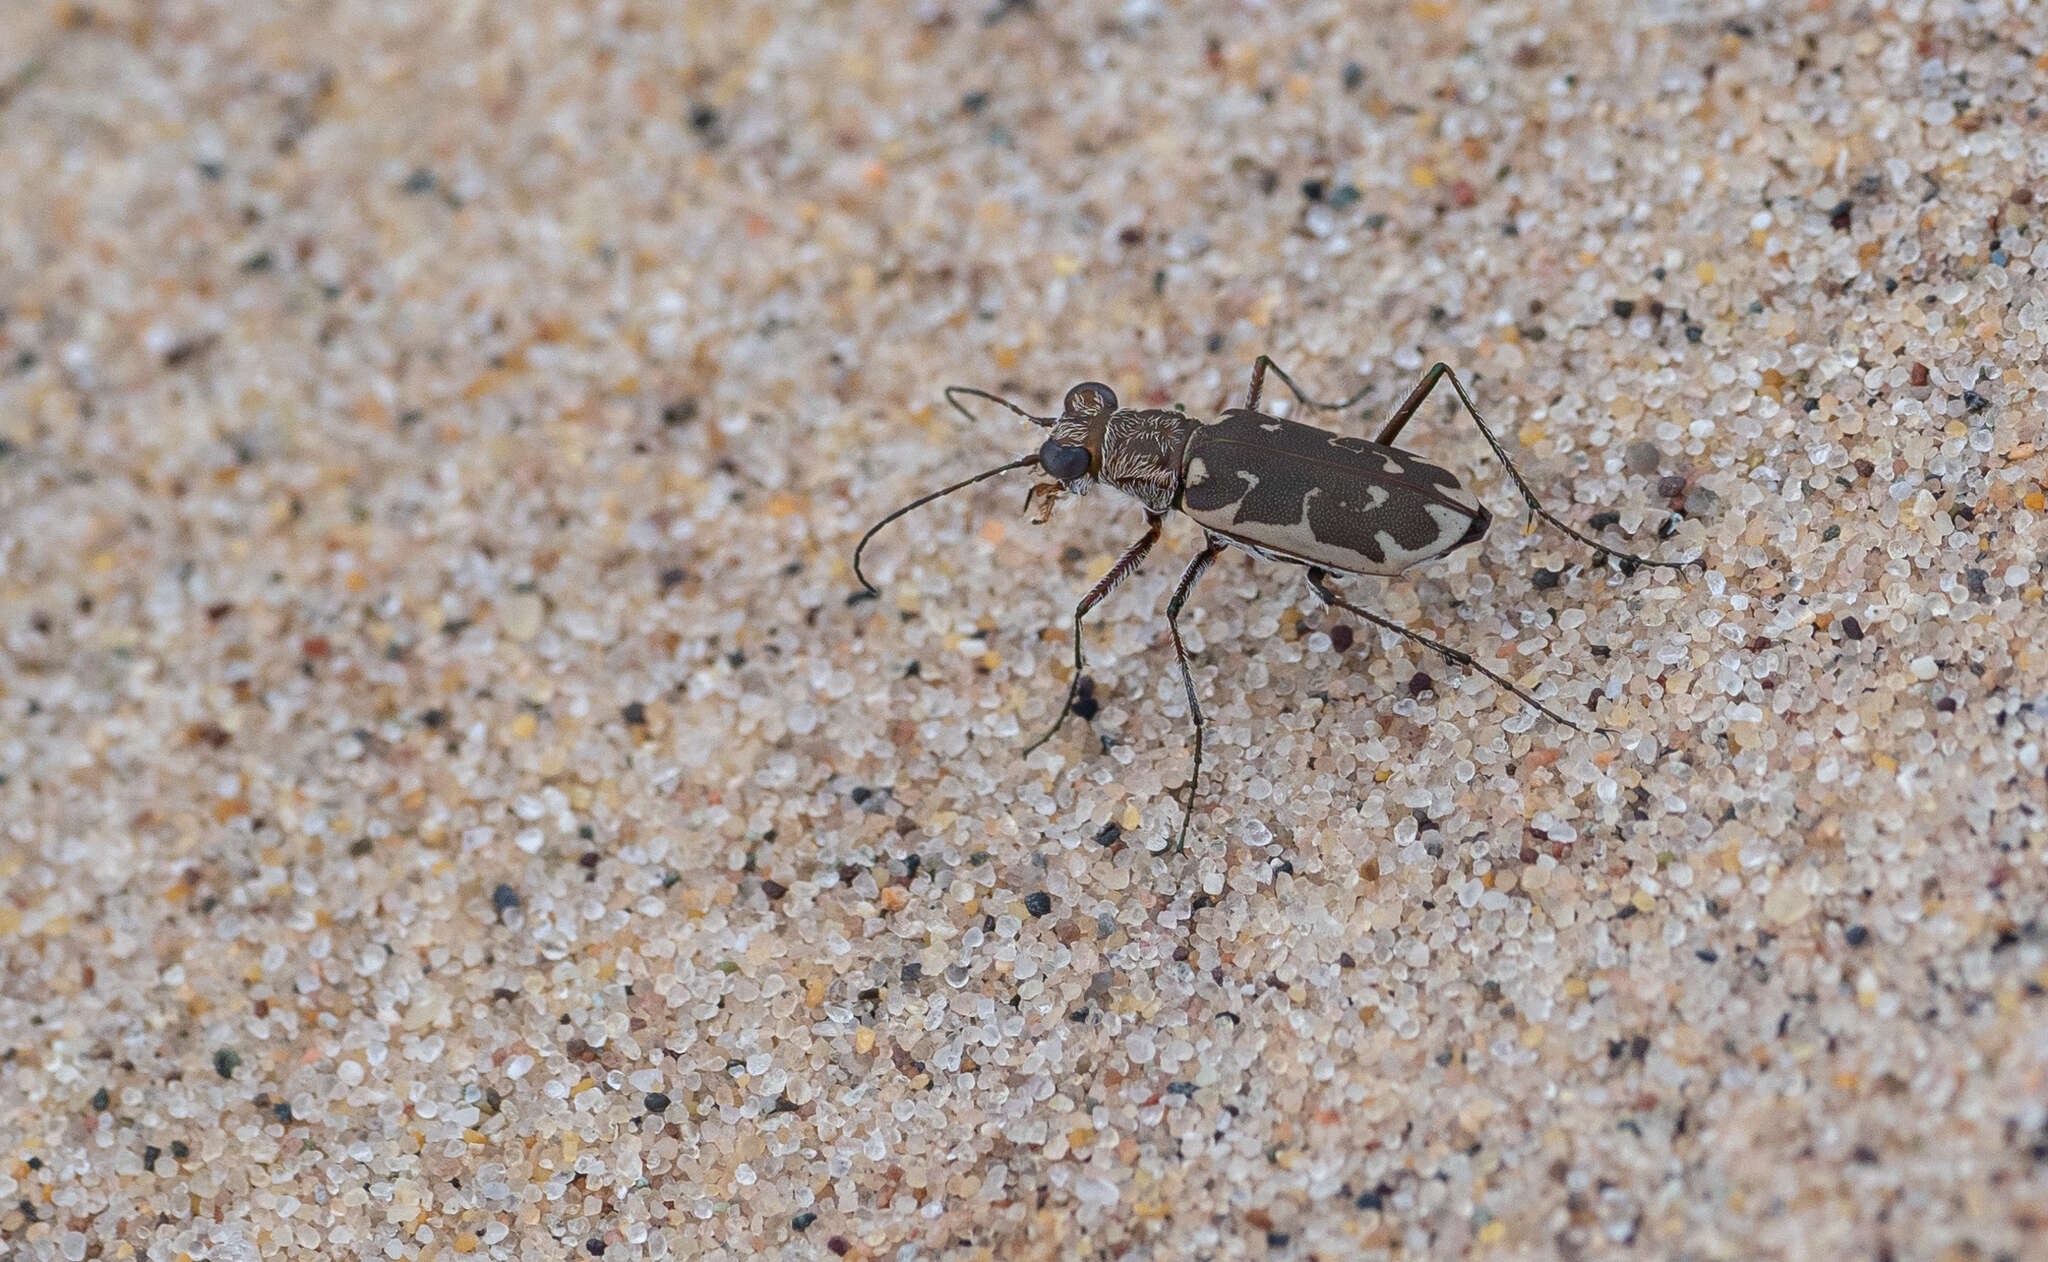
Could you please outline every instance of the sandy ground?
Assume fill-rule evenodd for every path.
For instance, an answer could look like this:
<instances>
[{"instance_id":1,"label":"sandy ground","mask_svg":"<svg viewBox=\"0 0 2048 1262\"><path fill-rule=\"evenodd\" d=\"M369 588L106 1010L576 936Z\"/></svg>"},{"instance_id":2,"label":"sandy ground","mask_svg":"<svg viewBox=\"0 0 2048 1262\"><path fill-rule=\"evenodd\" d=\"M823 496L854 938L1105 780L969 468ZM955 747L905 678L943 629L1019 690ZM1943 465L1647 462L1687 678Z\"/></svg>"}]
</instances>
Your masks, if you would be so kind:
<instances>
[{"instance_id":1,"label":"sandy ground","mask_svg":"<svg viewBox=\"0 0 2048 1262\"><path fill-rule=\"evenodd\" d=\"M2023 5L911 3L23 3L0 8L0 1253L34 1259L536 1258L2043 1258L2048 1215L2047 816L2048 12ZM1211 759L1185 854L1166 853L1193 746L1162 607L1199 535L1185 518L1088 627L1091 714L1027 757L1071 679L1071 606L1143 524L1108 492L1026 519L1022 473L949 499L882 533L867 556L882 596L850 602L860 530L917 493L1033 450L1042 433L989 405L969 423L939 393L959 381L1045 409L1081 379L1204 416L1236 401L1261 351L1321 395L1376 388L1330 427L1365 434L1433 359L1453 362L1546 502L1611 543L1704 565L1623 575L1550 530L1523 534L1512 491L1469 425L1434 399L1403 439L1478 487L1500 522L1481 545L1351 596L1445 640L1607 735L1538 719L1497 686L1319 606L1295 569L1228 555L1189 604Z\"/></svg>"}]
</instances>

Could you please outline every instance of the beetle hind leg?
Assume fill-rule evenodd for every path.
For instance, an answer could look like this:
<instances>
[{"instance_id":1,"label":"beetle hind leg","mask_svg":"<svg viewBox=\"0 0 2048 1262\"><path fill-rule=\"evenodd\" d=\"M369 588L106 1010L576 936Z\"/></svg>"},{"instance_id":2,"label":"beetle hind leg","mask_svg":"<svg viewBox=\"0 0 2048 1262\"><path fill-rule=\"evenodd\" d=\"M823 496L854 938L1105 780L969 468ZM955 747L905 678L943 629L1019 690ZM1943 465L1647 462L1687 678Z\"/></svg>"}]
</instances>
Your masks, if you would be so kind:
<instances>
[{"instance_id":1,"label":"beetle hind leg","mask_svg":"<svg viewBox=\"0 0 2048 1262\"><path fill-rule=\"evenodd\" d=\"M1617 561L1626 569L1641 566L1665 568L1682 571L1690 565L1704 565L1704 561L1675 562L1642 557L1606 545L1566 523L1544 507L1490 428L1478 412L1463 383L1447 364L1439 361L1427 371L1393 414L1374 441L1384 446L1394 446L1400 434L1438 382L1447 378L1468 415L1520 494L1533 520L1538 518L1599 554Z\"/></svg>"},{"instance_id":2,"label":"beetle hind leg","mask_svg":"<svg viewBox=\"0 0 2048 1262\"><path fill-rule=\"evenodd\" d=\"M1575 730L1585 730L1582 726L1561 714L1503 676L1481 665L1467 652L1442 643L1349 601L1329 586L1329 573L1317 567L1309 567L1308 583L1326 605L1346 611L1425 647L1453 665L1479 673L1512 693L1527 705L1551 719ZM1606 732L1610 730L1596 725L1595 731Z\"/></svg>"}]
</instances>

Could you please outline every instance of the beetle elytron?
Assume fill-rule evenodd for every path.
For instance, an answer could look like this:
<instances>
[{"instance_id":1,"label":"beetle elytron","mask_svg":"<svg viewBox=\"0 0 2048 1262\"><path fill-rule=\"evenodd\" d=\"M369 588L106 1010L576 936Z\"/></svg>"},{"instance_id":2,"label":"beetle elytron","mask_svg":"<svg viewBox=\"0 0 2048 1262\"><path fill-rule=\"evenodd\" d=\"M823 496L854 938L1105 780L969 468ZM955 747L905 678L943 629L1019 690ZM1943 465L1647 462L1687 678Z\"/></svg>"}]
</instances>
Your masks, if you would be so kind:
<instances>
[{"instance_id":1,"label":"beetle elytron","mask_svg":"<svg viewBox=\"0 0 2048 1262\"><path fill-rule=\"evenodd\" d=\"M1328 585L1332 574L1392 575L1482 539L1493 517L1453 474L1393 445L1438 381L1448 379L1465 410L1519 491L1530 513L1601 554L1625 564L1682 569L1688 562L1649 560L1606 546L1563 522L1543 507L1482 418L1458 376L1441 361L1429 368L1372 441L1341 435L1259 412L1263 382L1270 369L1305 406L1341 411L1361 401L1366 391L1334 404L1309 400L1287 374L1263 354L1256 360L1244 405L1207 424L1176 409L1121 409L1110 386L1088 381L1067 391L1060 416L1039 417L998 396L968 387L949 387L945 397L972 421L958 395L988 399L1052 432L1036 452L926 495L888 514L865 533L854 551L854 571L868 594L879 594L860 569L861 552L882 527L929 502L1010 470L1036 466L1054 480L1034 487L1027 501L1041 523L1060 494L1084 494L1097 480L1140 501L1147 528L1079 602L1074 611L1074 672L1061 713L1052 728L1025 750L1027 754L1054 736L1073 709L1083 676L1082 623L1086 615L1134 571L1159 538L1166 512L1179 509L1202 527L1206 545L1184 571L1167 605L1166 617L1195 727L1193 762L1176 849L1183 848L1200 777L1205 726L1177 619L1196 582L1225 548L1236 547L1263 558L1307 567L1308 583L1322 601L1413 641L1458 666L1483 674L1544 715L1576 729L1577 725L1470 656L1348 601Z\"/></svg>"}]
</instances>

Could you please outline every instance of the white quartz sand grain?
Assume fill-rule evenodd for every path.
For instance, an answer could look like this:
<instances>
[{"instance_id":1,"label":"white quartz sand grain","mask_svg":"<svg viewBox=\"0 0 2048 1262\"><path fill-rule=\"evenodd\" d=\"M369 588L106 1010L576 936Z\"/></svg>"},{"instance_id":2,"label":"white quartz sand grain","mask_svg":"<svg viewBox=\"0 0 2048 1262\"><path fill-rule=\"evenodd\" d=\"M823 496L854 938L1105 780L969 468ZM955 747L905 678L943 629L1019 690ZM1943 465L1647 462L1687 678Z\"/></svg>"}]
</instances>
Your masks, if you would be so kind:
<instances>
[{"instance_id":1,"label":"white quartz sand grain","mask_svg":"<svg viewBox=\"0 0 2048 1262\"><path fill-rule=\"evenodd\" d=\"M2041 6L1908 0L1883 5L918 3L157 4L0 5L0 1250L38 1259L1379 1257L2012 1258L2038 1256L2048 1213L2047 772L2048 28ZM1035 447L1039 432L992 407L970 424L941 403L945 383L973 383L1042 409L1084 378L1204 416L1236 400L1261 351L1325 396L1374 382L1367 410L1322 422L1364 434L1433 359L1455 364L1550 507L1622 547L1704 559L1704 572L1619 574L1521 518L1476 434L1434 401L1405 438L1481 490L1500 522L1482 545L1352 596L1447 640L1613 736L1541 722L1487 681L1320 609L1295 570L1228 556L1190 603L1210 763L1187 854L1165 855L1193 740L1160 609L1197 536L1184 520L1088 628L1091 715L1025 758L1068 688L1071 604L1142 525L1106 492L1024 519L1025 477L980 486L890 528L868 554L881 597L853 602L852 542L890 507Z\"/></svg>"}]
</instances>

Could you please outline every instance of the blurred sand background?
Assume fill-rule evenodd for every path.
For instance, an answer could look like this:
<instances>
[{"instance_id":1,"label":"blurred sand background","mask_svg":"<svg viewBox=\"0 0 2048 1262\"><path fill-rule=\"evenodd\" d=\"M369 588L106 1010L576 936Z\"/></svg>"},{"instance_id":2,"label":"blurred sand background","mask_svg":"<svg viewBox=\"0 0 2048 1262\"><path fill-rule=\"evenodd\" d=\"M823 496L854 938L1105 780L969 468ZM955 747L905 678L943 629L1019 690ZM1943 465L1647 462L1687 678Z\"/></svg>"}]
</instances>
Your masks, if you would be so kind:
<instances>
[{"instance_id":1,"label":"blurred sand background","mask_svg":"<svg viewBox=\"0 0 2048 1262\"><path fill-rule=\"evenodd\" d=\"M2048 12L2016 4L1068 3L21 3L0 5L0 1253L32 1259L543 1258L2041 1258L2048 1209L2047 871L2048 563ZM1141 529L1135 508L1103 493L1031 527L1016 478L947 500L878 538L879 601L848 603L859 530L914 494L1035 448L1039 432L997 411L963 422L939 391L966 382L1045 408L1080 379L1205 415L1236 399L1261 351L1326 398L1375 382L1365 408L1324 423L1364 434L1432 359L1454 363L1552 508L1636 549L1705 557L1706 573L1618 575L1520 518L1476 435L1435 400L1405 437L1480 489L1501 521L1479 548L1353 594L1616 730L1608 737L1533 720L1499 689L1319 609L1296 571L1227 556L1191 602L1211 762L1187 854L1164 855L1192 739L1160 609L1197 536L1185 520L1090 626L1095 715L1025 759L1067 686L1071 603Z\"/></svg>"}]
</instances>

